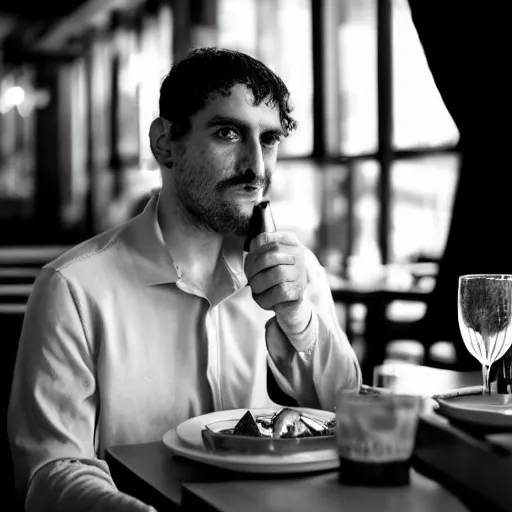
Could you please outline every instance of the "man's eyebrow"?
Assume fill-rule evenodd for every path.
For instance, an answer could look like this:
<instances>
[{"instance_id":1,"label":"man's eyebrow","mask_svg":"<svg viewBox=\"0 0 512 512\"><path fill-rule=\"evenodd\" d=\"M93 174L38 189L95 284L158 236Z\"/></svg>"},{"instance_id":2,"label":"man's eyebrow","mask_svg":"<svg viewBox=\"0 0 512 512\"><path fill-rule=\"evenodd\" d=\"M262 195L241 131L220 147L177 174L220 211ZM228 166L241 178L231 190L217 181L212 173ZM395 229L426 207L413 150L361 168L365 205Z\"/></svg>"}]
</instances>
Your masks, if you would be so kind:
<instances>
[{"instance_id":1,"label":"man's eyebrow","mask_svg":"<svg viewBox=\"0 0 512 512\"><path fill-rule=\"evenodd\" d=\"M216 115L207 122L207 127L213 127L231 125L235 127L241 131L245 131L250 129L250 125L242 120L228 116ZM263 132L286 136L286 134L281 127L277 128L273 126L271 127L264 127Z\"/></svg>"}]
</instances>

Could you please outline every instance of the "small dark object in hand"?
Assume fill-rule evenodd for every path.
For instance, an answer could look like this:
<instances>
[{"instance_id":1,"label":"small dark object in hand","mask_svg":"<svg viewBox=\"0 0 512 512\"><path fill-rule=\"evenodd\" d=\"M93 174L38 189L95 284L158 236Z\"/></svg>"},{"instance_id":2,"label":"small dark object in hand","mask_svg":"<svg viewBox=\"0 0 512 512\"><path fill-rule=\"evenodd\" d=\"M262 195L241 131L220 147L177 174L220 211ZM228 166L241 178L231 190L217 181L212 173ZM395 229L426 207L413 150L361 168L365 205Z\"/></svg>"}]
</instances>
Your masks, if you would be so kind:
<instances>
[{"instance_id":1,"label":"small dark object in hand","mask_svg":"<svg viewBox=\"0 0 512 512\"><path fill-rule=\"evenodd\" d=\"M249 252L251 240L262 233L269 232L276 232L276 227L270 207L270 201L265 200L254 207L253 214L250 222L249 233L244 244L244 251Z\"/></svg>"}]
</instances>

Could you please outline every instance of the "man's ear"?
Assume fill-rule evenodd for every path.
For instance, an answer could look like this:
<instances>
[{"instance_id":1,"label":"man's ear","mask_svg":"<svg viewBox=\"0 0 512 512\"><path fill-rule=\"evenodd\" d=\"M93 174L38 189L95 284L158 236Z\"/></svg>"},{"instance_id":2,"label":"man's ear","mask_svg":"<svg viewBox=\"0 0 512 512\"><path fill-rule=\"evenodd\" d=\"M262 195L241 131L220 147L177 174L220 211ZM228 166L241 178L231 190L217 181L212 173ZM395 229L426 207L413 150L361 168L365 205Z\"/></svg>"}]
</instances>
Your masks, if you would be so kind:
<instances>
[{"instance_id":1,"label":"man's ear","mask_svg":"<svg viewBox=\"0 0 512 512\"><path fill-rule=\"evenodd\" d=\"M170 122L158 116L151 124L149 132L150 144L152 152L158 163L167 167L172 167L172 160L170 138Z\"/></svg>"}]
</instances>

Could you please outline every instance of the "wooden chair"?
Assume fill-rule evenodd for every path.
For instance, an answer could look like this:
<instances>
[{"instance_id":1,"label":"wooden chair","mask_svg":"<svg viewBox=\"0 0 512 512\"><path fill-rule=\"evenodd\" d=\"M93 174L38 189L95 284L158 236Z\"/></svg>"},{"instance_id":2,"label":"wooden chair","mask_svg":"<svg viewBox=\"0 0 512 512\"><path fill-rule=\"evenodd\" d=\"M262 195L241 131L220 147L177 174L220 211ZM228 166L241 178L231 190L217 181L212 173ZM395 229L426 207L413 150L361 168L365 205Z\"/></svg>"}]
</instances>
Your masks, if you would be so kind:
<instances>
[{"instance_id":1,"label":"wooden chair","mask_svg":"<svg viewBox=\"0 0 512 512\"><path fill-rule=\"evenodd\" d=\"M0 266L0 285L22 284L26 285L29 284L33 284L41 268L34 267Z\"/></svg>"}]
</instances>

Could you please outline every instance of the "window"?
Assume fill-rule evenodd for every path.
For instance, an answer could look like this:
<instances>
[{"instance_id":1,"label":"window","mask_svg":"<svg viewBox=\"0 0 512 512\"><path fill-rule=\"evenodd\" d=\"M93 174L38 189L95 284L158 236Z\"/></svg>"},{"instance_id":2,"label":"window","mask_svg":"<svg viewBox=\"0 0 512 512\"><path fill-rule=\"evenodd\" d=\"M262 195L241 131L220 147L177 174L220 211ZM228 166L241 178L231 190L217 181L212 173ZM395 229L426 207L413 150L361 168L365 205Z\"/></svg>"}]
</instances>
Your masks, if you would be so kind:
<instances>
[{"instance_id":1,"label":"window","mask_svg":"<svg viewBox=\"0 0 512 512\"><path fill-rule=\"evenodd\" d=\"M442 256L450 223L452 204L458 178L459 159L456 153L434 154L437 148L455 148L459 138L459 133L443 102L430 71L412 19L407 0L392 0L392 32L391 49L392 57L393 145L396 150L419 149L417 157L394 161L390 169L391 193L391 220L389 260L393 262L406 262L422 257L436 260Z\"/></svg>"},{"instance_id":2,"label":"window","mask_svg":"<svg viewBox=\"0 0 512 512\"><path fill-rule=\"evenodd\" d=\"M338 258L347 262L406 262L422 257L437 259L442 255L451 217L451 210L458 177L458 156L455 149L460 135L444 104L435 84L412 20L407 0L326 0L323 14L326 30L335 34L335 46L329 38L322 48L324 59L337 69L334 78L327 73L325 89L335 89L325 115L328 132L338 130L337 139L327 145L327 160L337 162L340 175L347 175L351 185L344 188L345 193L351 190L347 207L339 211L338 223L347 241L339 246ZM379 137L379 115L389 116L382 125L392 137ZM379 188L381 179L388 185ZM334 225L337 220L331 219L326 223ZM332 133L327 133L326 138L332 138ZM330 248L331 260L334 249Z\"/></svg>"},{"instance_id":3,"label":"window","mask_svg":"<svg viewBox=\"0 0 512 512\"><path fill-rule=\"evenodd\" d=\"M339 152L344 155L355 155L363 153L374 153L377 149L377 38L376 0L342 0L334 7L337 21L337 75L339 102L338 106L340 131Z\"/></svg>"}]
</instances>

